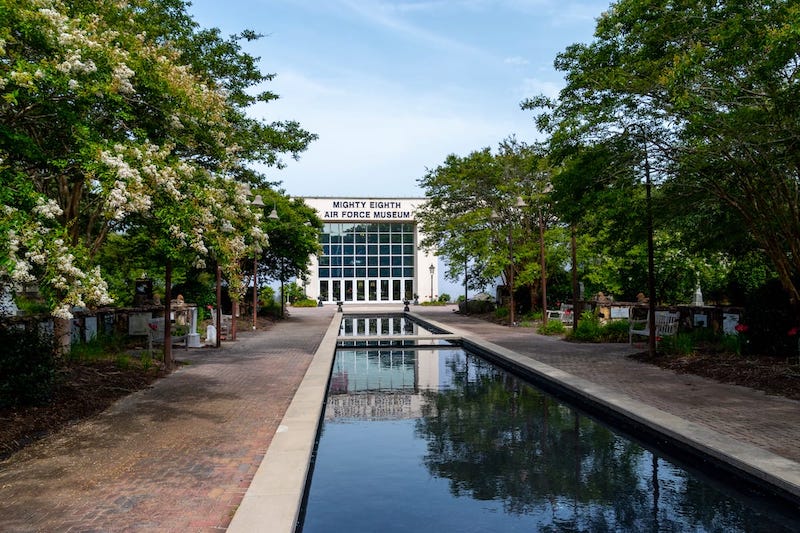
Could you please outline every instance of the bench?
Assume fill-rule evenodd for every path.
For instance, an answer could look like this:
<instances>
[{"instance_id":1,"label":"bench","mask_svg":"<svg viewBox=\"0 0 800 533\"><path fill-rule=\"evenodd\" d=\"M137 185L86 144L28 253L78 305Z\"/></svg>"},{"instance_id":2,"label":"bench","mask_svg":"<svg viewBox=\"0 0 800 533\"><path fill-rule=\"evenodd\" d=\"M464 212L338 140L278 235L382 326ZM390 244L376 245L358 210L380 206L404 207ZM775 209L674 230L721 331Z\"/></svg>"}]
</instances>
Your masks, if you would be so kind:
<instances>
[{"instance_id":1,"label":"bench","mask_svg":"<svg viewBox=\"0 0 800 533\"><path fill-rule=\"evenodd\" d=\"M661 337L668 336L672 336L677 333L679 322L679 313L667 311L655 311L655 326L656 344ZM646 319L633 319L633 309L631 309L631 317L629 320L629 344L633 344L633 336L642 336L649 337L650 333L649 328L649 310Z\"/></svg>"},{"instance_id":2,"label":"bench","mask_svg":"<svg viewBox=\"0 0 800 533\"><path fill-rule=\"evenodd\" d=\"M565 326L570 326L573 322L573 306L569 304L561 304L559 310L547 310L547 316L548 320L552 319L561 321Z\"/></svg>"}]
</instances>

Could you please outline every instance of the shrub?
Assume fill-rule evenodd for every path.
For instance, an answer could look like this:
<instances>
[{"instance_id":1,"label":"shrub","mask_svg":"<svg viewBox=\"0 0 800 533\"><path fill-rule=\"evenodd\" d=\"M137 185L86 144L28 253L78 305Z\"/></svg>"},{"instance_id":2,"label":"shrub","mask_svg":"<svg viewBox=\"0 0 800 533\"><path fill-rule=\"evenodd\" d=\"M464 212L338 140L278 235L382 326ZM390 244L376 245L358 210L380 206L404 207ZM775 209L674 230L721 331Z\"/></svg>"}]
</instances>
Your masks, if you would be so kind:
<instances>
[{"instance_id":1,"label":"shrub","mask_svg":"<svg viewBox=\"0 0 800 533\"><path fill-rule=\"evenodd\" d=\"M451 301L451 296L445 292L438 297L438 300L439 302L448 303Z\"/></svg>"},{"instance_id":2,"label":"shrub","mask_svg":"<svg viewBox=\"0 0 800 533\"><path fill-rule=\"evenodd\" d=\"M565 333L566 329L563 323L559 320L548 320L547 324L539 328L538 333L545 335L560 335Z\"/></svg>"},{"instance_id":3,"label":"shrub","mask_svg":"<svg viewBox=\"0 0 800 533\"><path fill-rule=\"evenodd\" d=\"M0 346L4 347L0 353L0 407L20 405L34 405L43 403L50 398L55 383L57 362L53 337L39 332L38 330L28 331L0 328Z\"/></svg>"},{"instance_id":4,"label":"shrub","mask_svg":"<svg viewBox=\"0 0 800 533\"><path fill-rule=\"evenodd\" d=\"M737 355L741 355L742 351L742 344L739 335L727 334L720 337L720 346L724 351L729 353L733 353Z\"/></svg>"},{"instance_id":5,"label":"shrub","mask_svg":"<svg viewBox=\"0 0 800 533\"><path fill-rule=\"evenodd\" d=\"M74 343L71 347L68 357L70 361L94 361L106 359L111 355L123 352L125 349L126 337L122 336L99 335L84 343Z\"/></svg>"},{"instance_id":6,"label":"shrub","mask_svg":"<svg viewBox=\"0 0 800 533\"><path fill-rule=\"evenodd\" d=\"M613 320L602 326L601 338L603 342L611 342L613 343L628 342L629 334L629 322L626 320Z\"/></svg>"},{"instance_id":7,"label":"shrub","mask_svg":"<svg viewBox=\"0 0 800 533\"><path fill-rule=\"evenodd\" d=\"M292 303L293 307L317 307L318 303L316 300L308 298L304 298L296 300Z\"/></svg>"},{"instance_id":8,"label":"shrub","mask_svg":"<svg viewBox=\"0 0 800 533\"><path fill-rule=\"evenodd\" d=\"M694 352L694 340L691 334L683 333L679 333L675 335L664 337L659 343L659 349L665 353L677 355L687 355Z\"/></svg>"},{"instance_id":9,"label":"shrub","mask_svg":"<svg viewBox=\"0 0 800 533\"><path fill-rule=\"evenodd\" d=\"M498 307L495 311L495 317L499 319L503 319L509 316L509 308L504 306L502 307Z\"/></svg>"},{"instance_id":10,"label":"shrub","mask_svg":"<svg viewBox=\"0 0 800 533\"><path fill-rule=\"evenodd\" d=\"M594 342L599 342L602 338L602 326L598 317L590 311L584 311L581 315L578 326L568 337L574 340Z\"/></svg>"}]
</instances>

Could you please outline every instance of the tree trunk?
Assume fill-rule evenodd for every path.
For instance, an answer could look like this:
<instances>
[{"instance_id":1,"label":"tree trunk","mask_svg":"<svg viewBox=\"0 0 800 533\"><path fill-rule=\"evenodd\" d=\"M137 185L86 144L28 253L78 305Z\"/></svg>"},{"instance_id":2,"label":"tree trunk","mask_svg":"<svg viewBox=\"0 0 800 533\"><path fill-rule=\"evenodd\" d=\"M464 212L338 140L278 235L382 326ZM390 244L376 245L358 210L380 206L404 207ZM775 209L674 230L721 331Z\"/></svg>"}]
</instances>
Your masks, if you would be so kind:
<instances>
[{"instance_id":1,"label":"tree trunk","mask_svg":"<svg viewBox=\"0 0 800 533\"><path fill-rule=\"evenodd\" d=\"M165 291L164 314L164 366L166 372L171 372L172 368L172 354L171 331L171 287L172 265L171 260L167 258L165 269Z\"/></svg>"}]
</instances>

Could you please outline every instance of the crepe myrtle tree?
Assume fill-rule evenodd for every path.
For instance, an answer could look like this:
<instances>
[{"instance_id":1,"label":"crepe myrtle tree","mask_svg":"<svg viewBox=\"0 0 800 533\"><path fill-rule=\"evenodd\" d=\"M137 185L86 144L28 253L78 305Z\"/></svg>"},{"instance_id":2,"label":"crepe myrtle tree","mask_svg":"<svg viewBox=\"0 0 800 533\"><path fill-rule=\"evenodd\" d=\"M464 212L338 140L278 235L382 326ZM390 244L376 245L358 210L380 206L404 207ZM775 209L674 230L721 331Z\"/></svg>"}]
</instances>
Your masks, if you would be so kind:
<instances>
[{"instance_id":1,"label":"crepe myrtle tree","mask_svg":"<svg viewBox=\"0 0 800 533\"><path fill-rule=\"evenodd\" d=\"M0 283L35 283L40 286L57 318L67 319L72 306L105 304L112 300L93 259L109 233L127 234L144 233L152 238L152 251L162 255L167 264L176 259L200 265L214 259L235 278L237 260L249 247L267 244L242 183L259 184L266 180L247 166L251 161L281 167L280 153L297 157L315 137L291 122L267 124L246 116L247 105L276 98L267 91L250 95L245 89L272 79L256 70L254 58L241 52L238 41L258 37L248 31L223 41L216 30L199 30L179 0L100 3L19 0L0 9L0 218Z\"/></svg>"}]
</instances>

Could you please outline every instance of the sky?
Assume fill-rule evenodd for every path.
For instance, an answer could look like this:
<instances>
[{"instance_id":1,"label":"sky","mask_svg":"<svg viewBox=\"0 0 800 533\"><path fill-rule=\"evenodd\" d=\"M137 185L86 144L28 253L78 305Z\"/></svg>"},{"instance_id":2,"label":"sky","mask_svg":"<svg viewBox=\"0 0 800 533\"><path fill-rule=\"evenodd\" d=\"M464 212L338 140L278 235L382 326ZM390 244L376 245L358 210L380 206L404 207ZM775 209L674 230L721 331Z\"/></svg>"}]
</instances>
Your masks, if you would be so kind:
<instances>
[{"instance_id":1,"label":"sky","mask_svg":"<svg viewBox=\"0 0 800 533\"><path fill-rule=\"evenodd\" d=\"M245 51L260 58L260 71L276 75L264 88L278 94L280 99L253 107L250 114L268 121L295 120L318 137L296 162L288 157L286 169L260 168L271 181L278 181L289 196L424 197L417 181L444 162L449 153L463 156L486 147L496 148L502 140L513 135L524 142L540 141L531 112L519 109L523 99L541 94L555 96L563 85L563 74L554 69L553 60L571 44L591 42L597 16L610 5L605 0L195 0L188 11L203 28L216 27L226 36L248 29L263 35L262 39L242 45Z\"/></svg>"}]
</instances>

